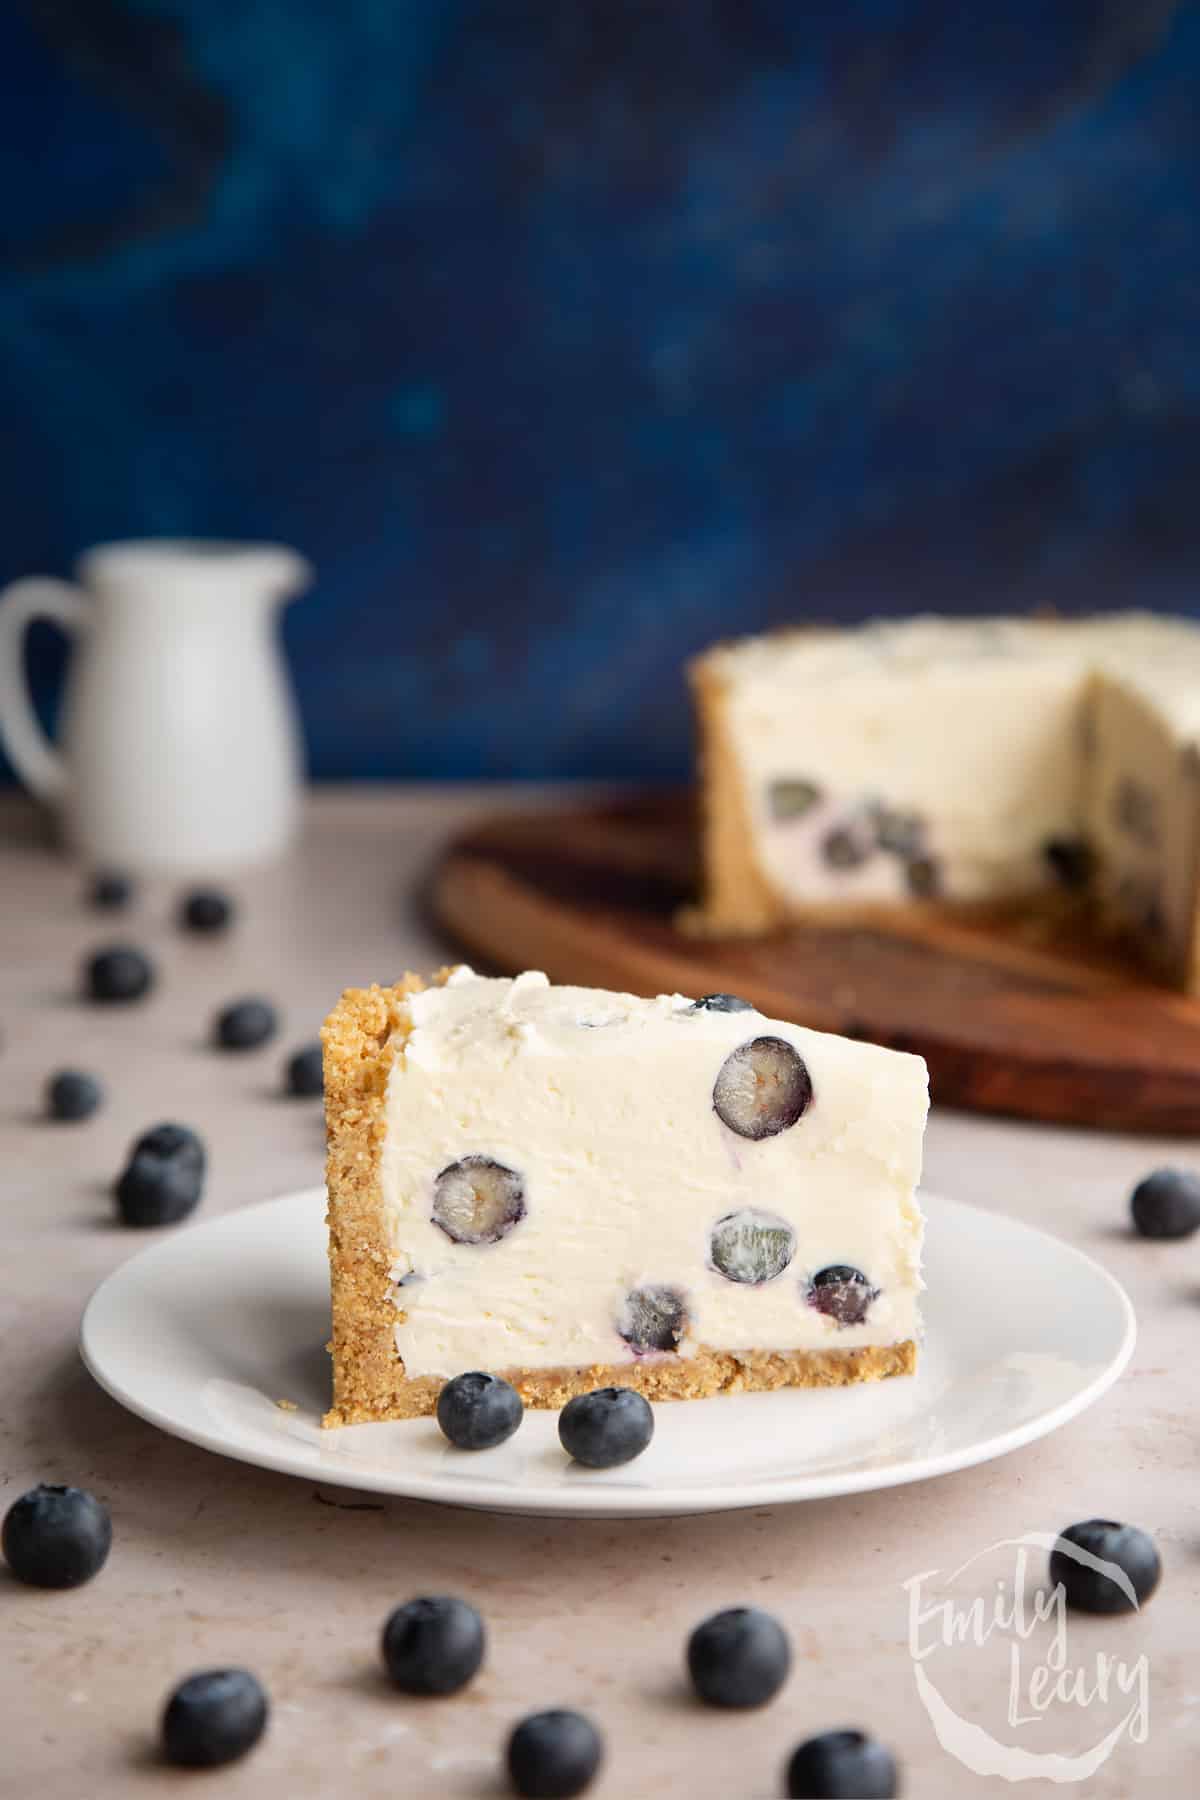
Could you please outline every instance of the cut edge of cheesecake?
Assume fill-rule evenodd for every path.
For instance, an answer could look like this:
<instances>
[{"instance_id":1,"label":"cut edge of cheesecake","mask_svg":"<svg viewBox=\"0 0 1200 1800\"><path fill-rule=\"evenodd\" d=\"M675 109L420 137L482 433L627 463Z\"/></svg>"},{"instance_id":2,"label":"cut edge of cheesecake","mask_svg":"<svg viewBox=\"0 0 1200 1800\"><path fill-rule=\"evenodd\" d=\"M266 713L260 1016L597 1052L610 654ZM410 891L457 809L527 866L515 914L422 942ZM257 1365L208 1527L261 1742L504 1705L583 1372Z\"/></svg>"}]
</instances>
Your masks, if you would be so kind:
<instances>
[{"instance_id":1,"label":"cut edge of cheesecake","mask_svg":"<svg viewBox=\"0 0 1200 1800\"><path fill-rule=\"evenodd\" d=\"M327 1213L332 1311L333 1404L321 1423L327 1428L432 1415L444 1381L437 1377L408 1378L394 1335L404 1315L392 1297L391 1265L380 1181L388 1076L410 1030L405 1001L430 985L444 985L454 970L445 967L428 982L409 972L394 986L347 990L323 1027L327 1137ZM653 1401L699 1399L725 1393L842 1386L915 1372L917 1344L910 1339L893 1344L840 1350L720 1351L701 1346L690 1356L615 1365L491 1370L513 1383L527 1408L559 1409L573 1396L610 1385L634 1388Z\"/></svg>"}]
</instances>

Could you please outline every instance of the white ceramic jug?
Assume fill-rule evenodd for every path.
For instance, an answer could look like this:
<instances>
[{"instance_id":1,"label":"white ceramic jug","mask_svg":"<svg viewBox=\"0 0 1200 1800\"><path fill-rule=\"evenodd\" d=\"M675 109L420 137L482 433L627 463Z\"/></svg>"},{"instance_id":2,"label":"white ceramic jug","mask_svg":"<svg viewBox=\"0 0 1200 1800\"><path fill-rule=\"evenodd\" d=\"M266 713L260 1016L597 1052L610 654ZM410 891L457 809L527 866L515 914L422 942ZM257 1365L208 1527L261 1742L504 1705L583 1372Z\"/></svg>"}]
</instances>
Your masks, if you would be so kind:
<instances>
[{"instance_id":1,"label":"white ceramic jug","mask_svg":"<svg viewBox=\"0 0 1200 1800\"><path fill-rule=\"evenodd\" d=\"M94 865L129 871L204 874L264 860L284 848L296 825L301 764L299 730L277 635L277 605L309 584L311 569L301 556L282 546L146 539L105 545L85 553L78 564L79 586L42 576L16 582L0 595L0 731L12 762L31 790L60 810L67 841ZM59 749L45 739L31 706L22 663L25 628L37 616L54 620L75 638L63 702Z\"/></svg>"}]
</instances>

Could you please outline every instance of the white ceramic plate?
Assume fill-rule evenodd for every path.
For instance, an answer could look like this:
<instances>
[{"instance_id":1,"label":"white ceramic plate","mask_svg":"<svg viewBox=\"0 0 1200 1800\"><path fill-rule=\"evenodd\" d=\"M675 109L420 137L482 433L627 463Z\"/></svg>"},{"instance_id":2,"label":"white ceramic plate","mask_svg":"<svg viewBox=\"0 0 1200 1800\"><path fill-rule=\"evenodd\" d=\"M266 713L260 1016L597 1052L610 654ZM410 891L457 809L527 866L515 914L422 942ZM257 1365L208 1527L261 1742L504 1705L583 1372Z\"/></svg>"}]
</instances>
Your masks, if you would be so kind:
<instances>
[{"instance_id":1,"label":"white ceramic plate","mask_svg":"<svg viewBox=\"0 0 1200 1800\"><path fill-rule=\"evenodd\" d=\"M316 1481L467 1507L529 1513L629 1516L697 1513L819 1498L916 1481L1000 1456L1055 1430L1101 1396L1127 1365L1136 1335L1132 1307L1118 1284L1095 1262L1047 1234L956 1202L923 1195L928 1218L926 1341L917 1376L846 1389L735 1396L657 1407L655 1440L636 1462L604 1473L571 1465L557 1442L555 1415L531 1411L508 1444L475 1455L450 1448L431 1419L321 1431L318 1418L328 1402L328 1306L323 1193L318 1189L247 1208L167 1235L117 1269L94 1294L83 1320L81 1350L91 1373L118 1401L162 1429L221 1454Z\"/></svg>"}]
</instances>

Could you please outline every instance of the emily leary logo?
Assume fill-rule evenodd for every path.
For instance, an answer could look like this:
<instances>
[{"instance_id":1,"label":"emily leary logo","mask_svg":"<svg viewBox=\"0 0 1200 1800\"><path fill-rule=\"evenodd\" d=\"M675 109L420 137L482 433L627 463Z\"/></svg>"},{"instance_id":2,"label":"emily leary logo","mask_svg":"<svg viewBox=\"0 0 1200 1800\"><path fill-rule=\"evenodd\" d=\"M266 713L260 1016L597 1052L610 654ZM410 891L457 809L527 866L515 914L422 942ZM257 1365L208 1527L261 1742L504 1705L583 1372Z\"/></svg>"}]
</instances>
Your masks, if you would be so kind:
<instances>
[{"instance_id":1,"label":"emily leary logo","mask_svg":"<svg viewBox=\"0 0 1200 1800\"><path fill-rule=\"evenodd\" d=\"M1150 1730L1149 1663L1144 1653L1131 1660L1094 1645L1100 1619L1090 1620L1086 1648L1073 1657L1064 1589L1042 1586L1030 1569L1031 1553L1042 1571L1053 1548L1114 1581L1136 1611L1138 1601L1124 1570L1053 1534L1033 1532L989 1546L947 1574L932 1569L907 1580L909 1641L917 1690L943 1749L976 1774L1017 1782L1034 1779L1067 1785L1093 1777L1121 1743L1144 1744ZM977 1692L985 1658L992 1715L998 1714L1000 1692L1006 1697L1004 1716L991 1719L1002 1737L957 1711L946 1694L964 1685ZM948 1593L977 1564L996 1557L1002 1569L991 1591L962 1602ZM1111 1621L1113 1633L1129 1629L1129 1619Z\"/></svg>"}]
</instances>

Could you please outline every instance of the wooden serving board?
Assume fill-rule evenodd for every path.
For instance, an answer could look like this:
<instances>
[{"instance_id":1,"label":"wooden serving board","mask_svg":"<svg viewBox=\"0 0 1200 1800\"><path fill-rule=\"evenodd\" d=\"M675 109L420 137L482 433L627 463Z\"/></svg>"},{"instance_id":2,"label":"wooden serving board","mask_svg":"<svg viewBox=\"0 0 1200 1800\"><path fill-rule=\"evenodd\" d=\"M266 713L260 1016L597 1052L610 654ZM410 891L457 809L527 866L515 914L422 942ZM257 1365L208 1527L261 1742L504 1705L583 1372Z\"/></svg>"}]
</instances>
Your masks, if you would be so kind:
<instances>
[{"instance_id":1,"label":"wooden serving board","mask_svg":"<svg viewBox=\"0 0 1200 1800\"><path fill-rule=\"evenodd\" d=\"M508 972L540 967L555 980L636 992L737 992L770 1015L921 1053L929 1063L934 1097L941 1104L1119 1130L1200 1134L1200 1003L1150 983L1085 933L1077 920L1052 924L1034 917L955 920L914 914L888 926L815 923L760 939L701 939L680 932L674 917L695 893L695 818L690 794L657 796L489 819L452 843L435 876L434 903L441 921L479 964Z\"/></svg>"}]
</instances>

